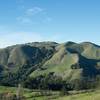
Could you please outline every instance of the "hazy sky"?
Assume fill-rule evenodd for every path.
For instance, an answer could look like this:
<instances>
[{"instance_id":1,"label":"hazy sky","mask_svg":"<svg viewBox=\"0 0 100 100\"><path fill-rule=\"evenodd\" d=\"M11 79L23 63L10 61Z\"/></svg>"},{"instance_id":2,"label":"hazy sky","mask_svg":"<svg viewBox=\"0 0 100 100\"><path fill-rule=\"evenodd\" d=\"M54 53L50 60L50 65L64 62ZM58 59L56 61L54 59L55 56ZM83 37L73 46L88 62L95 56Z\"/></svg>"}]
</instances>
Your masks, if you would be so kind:
<instances>
[{"instance_id":1,"label":"hazy sky","mask_svg":"<svg viewBox=\"0 0 100 100\"><path fill-rule=\"evenodd\" d=\"M100 0L0 0L0 47L5 47L9 45L17 44L21 43L39 41L54 41L59 42L72 41L77 42L88 41L93 42L100 45Z\"/></svg>"}]
</instances>

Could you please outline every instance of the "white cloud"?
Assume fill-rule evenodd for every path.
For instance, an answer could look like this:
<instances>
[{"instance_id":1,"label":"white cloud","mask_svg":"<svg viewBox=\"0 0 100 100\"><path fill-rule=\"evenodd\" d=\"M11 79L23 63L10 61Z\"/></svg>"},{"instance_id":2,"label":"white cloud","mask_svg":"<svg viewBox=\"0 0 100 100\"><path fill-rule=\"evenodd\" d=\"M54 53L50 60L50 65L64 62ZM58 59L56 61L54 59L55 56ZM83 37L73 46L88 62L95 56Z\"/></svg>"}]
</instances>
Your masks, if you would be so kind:
<instances>
[{"instance_id":1,"label":"white cloud","mask_svg":"<svg viewBox=\"0 0 100 100\"><path fill-rule=\"evenodd\" d=\"M20 14L22 15L18 15L20 16L16 18L19 23L30 24L35 21L33 20L36 19L35 22L38 21L36 22L40 21L41 24L41 22L44 23L51 22L52 20L52 18L48 16L48 13L46 12L47 11L42 8L37 6L31 7L26 9L24 5L22 6L24 6L23 10L25 10ZM37 18L38 18L38 19L37 20Z\"/></svg>"},{"instance_id":2,"label":"white cloud","mask_svg":"<svg viewBox=\"0 0 100 100\"><path fill-rule=\"evenodd\" d=\"M27 17L28 16L32 16L36 14L38 14L44 11L43 10L43 9L39 7L35 7L27 9L25 13Z\"/></svg>"},{"instance_id":3,"label":"white cloud","mask_svg":"<svg viewBox=\"0 0 100 100\"><path fill-rule=\"evenodd\" d=\"M52 34L48 36L44 36L43 34L32 32L12 32L6 33L8 32L3 32L3 35L0 36L0 48L2 48L13 45L18 44L22 44L32 42L37 42L46 41L50 41L61 42L60 40L64 40L63 39L62 35L60 33L54 34ZM62 41L62 43L63 42L65 41Z\"/></svg>"},{"instance_id":4,"label":"white cloud","mask_svg":"<svg viewBox=\"0 0 100 100\"><path fill-rule=\"evenodd\" d=\"M33 16L39 14L43 12L43 9L39 7L35 7L31 8L25 9L23 13L21 13L23 14L16 18L16 19L18 22L23 23L25 24L30 23L33 21Z\"/></svg>"},{"instance_id":5,"label":"white cloud","mask_svg":"<svg viewBox=\"0 0 100 100\"><path fill-rule=\"evenodd\" d=\"M11 45L20 44L31 42L42 41L43 40L42 36L38 33L30 32L17 32L13 33L9 33L11 34L7 33L3 33L5 34L1 36L0 39L0 48L3 48Z\"/></svg>"}]
</instances>

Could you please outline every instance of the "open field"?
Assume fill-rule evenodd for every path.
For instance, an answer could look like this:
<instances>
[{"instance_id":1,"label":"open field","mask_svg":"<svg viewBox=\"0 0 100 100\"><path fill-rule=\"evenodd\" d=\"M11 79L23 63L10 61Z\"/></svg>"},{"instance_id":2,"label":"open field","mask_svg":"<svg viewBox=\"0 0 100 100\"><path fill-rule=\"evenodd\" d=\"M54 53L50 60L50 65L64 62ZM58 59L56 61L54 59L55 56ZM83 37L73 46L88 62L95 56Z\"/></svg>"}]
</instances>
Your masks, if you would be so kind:
<instances>
[{"instance_id":1,"label":"open field","mask_svg":"<svg viewBox=\"0 0 100 100\"><path fill-rule=\"evenodd\" d=\"M70 95L66 96L68 95L62 96L61 97L60 92L46 91L35 90L23 89L23 94L26 99L27 100L100 100L100 90L93 91L84 93L79 93L75 92L77 93L74 92L72 95L70 91ZM10 92L8 93L16 94L16 92L17 88L12 87L8 87L0 86L0 93L5 93Z\"/></svg>"}]
</instances>

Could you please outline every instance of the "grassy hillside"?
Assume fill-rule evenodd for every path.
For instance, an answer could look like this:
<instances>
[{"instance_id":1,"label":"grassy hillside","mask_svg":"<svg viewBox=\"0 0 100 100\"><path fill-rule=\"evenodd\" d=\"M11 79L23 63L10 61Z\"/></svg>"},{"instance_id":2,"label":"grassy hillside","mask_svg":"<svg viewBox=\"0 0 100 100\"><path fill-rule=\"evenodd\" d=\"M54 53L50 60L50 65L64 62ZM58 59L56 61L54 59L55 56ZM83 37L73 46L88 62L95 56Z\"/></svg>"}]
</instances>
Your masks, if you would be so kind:
<instances>
[{"instance_id":1,"label":"grassy hillside","mask_svg":"<svg viewBox=\"0 0 100 100\"><path fill-rule=\"evenodd\" d=\"M38 69L32 72L30 76L32 77L36 77L36 76L48 74L52 72L56 73L55 74L55 75L59 75L66 78L66 79L70 77L74 77L73 79L75 79L75 75L74 73L77 73L76 78L76 80L78 76L79 78L81 74L80 73L82 73L88 76L94 75L95 77L96 73L100 73L99 72L95 67L98 62L100 62L99 53L100 53L100 48L99 46L95 46L95 45L91 43L86 43L88 42L84 43L78 44L72 42L68 42L68 43L61 44L55 47L56 50L52 57L44 63L41 67L43 70ZM74 69L75 69L77 70L73 70L72 66L75 65L76 65ZM89 73L88 75L86 74ZM79 75L78 73L79 72Z\"/></svg>"}]
</instances>

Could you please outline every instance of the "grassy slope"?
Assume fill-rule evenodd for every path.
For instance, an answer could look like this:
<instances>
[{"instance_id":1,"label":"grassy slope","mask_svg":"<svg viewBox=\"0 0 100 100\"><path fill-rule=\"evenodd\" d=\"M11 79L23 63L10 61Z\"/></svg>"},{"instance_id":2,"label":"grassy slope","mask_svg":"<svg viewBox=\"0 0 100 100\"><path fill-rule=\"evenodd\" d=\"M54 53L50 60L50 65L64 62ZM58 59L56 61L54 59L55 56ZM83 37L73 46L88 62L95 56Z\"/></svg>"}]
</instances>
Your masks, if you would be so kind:
<instances>
[{"instance_id":1,"label":"grassy slope","mask_svg":"<svg viewBox=\"0 0 100 100\"><path fill-rule=\"evenodd\" d=\"M100 51L99 47L92 44L93 43L88 44L90 43L82 43L81 45L83 46L84 50L82 53L82 55L90 59L96 59L100 60Z\"/></svg>"},{"instance_id":2,"label":"grassy slope","mask_svg":"<svg viewBox=\"0 0 100 100\"><path fill-rule=\"evenodd\" d=\"M55 54L54 54L52 58L45 63L42 67L43 68L47 70L37 70L33 72L30 76L33 77L40 76L38 75L43 75L47 74L51 72L54 72L58 74L59 73L60 74L65 72L63 71L67 71L66 70L70 72L70 66L78 61L78 55L76 54L71 54L67 51L65 47L60 48Z\"/></svg>"}]
</instances>

